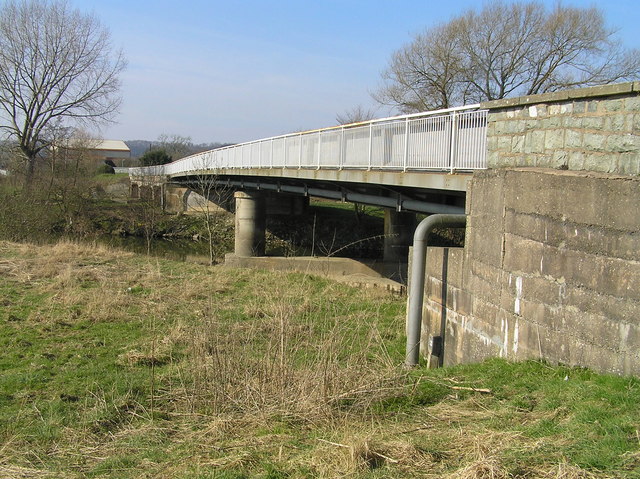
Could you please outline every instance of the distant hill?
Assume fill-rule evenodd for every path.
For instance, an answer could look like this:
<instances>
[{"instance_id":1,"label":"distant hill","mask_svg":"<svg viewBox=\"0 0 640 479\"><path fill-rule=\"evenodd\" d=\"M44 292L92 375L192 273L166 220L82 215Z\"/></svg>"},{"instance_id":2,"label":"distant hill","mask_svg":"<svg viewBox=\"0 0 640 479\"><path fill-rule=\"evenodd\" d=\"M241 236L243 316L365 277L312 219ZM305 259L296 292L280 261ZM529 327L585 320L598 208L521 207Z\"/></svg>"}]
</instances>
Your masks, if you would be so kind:
<instances>
[{"instance_id":1,"label":"distant hill","mask_svg":"<svg viewBox=\"0 0 640 479\"><path fill-rule=\"evenodd\" d=\"M137 158L143 155L147 151L152 148L160 145L160 142L156 141L142 140L126 140L125 142L130 149L132 158ZM186 149L186 154L180 156L185 156L233 144L231 143L212 142L214 143L205 143L197 144L189 143L185 145Z\"/></svg>"},{"instance_id":2,"label":"distant hill","mask_svg":"<svg viewBox=\"0 0 640 479\"><path fill-rule=\"evenodd\" d=\"M131 152L131 157L136 158L142 156L147 150L151 148L153 142L142 140L127 140L125 142L129 148Z\"/></svg>"}]
</instances>

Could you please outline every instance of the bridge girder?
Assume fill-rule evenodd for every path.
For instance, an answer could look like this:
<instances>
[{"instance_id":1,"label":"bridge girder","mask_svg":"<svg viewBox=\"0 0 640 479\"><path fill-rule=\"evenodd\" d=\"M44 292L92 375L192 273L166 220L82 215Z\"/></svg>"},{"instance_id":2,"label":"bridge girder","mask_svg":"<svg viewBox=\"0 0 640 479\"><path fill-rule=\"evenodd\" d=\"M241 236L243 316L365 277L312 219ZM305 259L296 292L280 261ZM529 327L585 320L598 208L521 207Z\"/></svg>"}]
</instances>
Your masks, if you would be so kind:
<instances>
[{"instance_id":1,"label":"bridge girder","mask_svg":"<svg viewBox=\"0 0 640 479\"><path fill-rule=\"evenodd\" d=\"M202 174L169 178L170 182L198 190L204 179L209 184L213 183L215 187L233 190L260 190L297 195L317 197L390 208L399 211L405 211L429 214L440 213L459 214L464 212L466 191L457 189L442 189L391 184L321 179L299 178L280 176L217 174L206 176Z\"/></svg>"}]
</instances>

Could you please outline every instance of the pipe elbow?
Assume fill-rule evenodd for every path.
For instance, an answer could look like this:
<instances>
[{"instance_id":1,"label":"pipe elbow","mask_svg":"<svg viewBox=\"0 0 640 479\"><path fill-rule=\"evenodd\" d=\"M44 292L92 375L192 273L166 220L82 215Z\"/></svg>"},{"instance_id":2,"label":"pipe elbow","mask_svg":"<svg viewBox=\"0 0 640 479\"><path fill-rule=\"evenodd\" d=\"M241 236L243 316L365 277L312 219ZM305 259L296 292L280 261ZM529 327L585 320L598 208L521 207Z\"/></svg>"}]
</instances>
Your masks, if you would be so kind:
<instances>
[{"instance_id":1,"label":"pipe elbow","mask_svg":"<svg viewBox=\"0 0 640 479\"><path fill-rule=\"evenodd\" d=\"M422 310L424 298L425 268L428 234L438 226L453 228L461 228L466 226L466 214L435 214L424 219L417 227L414 236L412 267L410 282L407 328L407 340L405 364L409 368L417 365L419 361L420 342L422 319Z\"/></svg>"}]
</instances>

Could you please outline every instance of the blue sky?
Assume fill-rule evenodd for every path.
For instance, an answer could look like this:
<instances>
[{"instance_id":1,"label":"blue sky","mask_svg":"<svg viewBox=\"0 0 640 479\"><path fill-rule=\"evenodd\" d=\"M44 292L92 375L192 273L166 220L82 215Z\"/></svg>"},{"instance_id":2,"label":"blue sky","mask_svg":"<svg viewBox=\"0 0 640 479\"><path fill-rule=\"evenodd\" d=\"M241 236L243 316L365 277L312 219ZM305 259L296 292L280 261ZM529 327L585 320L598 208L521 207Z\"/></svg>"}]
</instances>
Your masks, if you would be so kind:
<instances>
[{"instance_id":1,"label":"blue sky","mask_svg":"<svg viewBox=\"0 0 640 479\"><path fill-rule=\"evenodd\" d=\"M116 124L104 128L100 135L112 139L155 139L163 133L187 136L198 142L241 142L301 130L334 125L336 115L358 105L377 107L370 94L380 86L380 74L385 68L392 53L410 41L413 35L428 27L447 20L469 8L482 7L482 1L346 0L252 1L70 0L71 4L86 12L93 12L111 31L114 45L123 49L129 65L123 76L123 105ZM640 11L635 0L609 0L598 4L604 11L609 24L619 29L619 35L627 46L639 46ZM595 2L563 1L565 5L590 6ZM386 107L379 107L379 117L393 113ZM556 0L544 1L552 5Z\"/></svg>"}]
</instances>

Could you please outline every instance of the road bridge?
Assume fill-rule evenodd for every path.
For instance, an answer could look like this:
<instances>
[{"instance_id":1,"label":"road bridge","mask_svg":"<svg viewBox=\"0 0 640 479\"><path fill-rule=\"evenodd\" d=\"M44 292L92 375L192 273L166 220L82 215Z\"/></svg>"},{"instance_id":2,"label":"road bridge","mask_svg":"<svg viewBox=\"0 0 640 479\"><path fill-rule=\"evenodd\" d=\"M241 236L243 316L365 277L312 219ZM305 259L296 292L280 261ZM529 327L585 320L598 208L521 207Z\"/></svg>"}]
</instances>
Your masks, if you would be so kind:
<instances>
[{"instance_id":1,"label":"road bridge","mask_svg":"<svg viewBox=\"0 0 640 479\"><path fill-rule=\"evenodd\" d=\"M393 215L412 215L411 211L441 212L438 208L466 208L465 248L426 248L424 289L410 292L409 307L412 334L421 340L408 346L408 353L419 347L432 364L450 365L498 356L514 360L536 358L621 374L640 375L640 234L640 81L484 102L476 107L381 120L273 138L206 153L154 170L138 170L139 175L155 174L176 183L203 173L240 186L237 217L242 229L258 225L257 216L244 210L244 203L259 205L263 186L301 188L307 194L345 195L345 200L383 203ZM417 285L422 272L422 259L413 259L412 284ZM411 227L398 226L399 236ZM468 177L471 193L465 197ZM257 259L239 258L249 263Z\"/></svg>"},{"instance_id":2,"label":"road bridge","mask_svg":"<svg viewBox=\"0 0 640 479\"><path fill-rule=\"evenodd\" d=\"M203 185L236 190L237 229L236 234L236 253L243 256L262 255L264 250L263 215L263 192L334 199L388 208L385 218L385 260L406 262L406 253L411 237L415 213L464 213L467 182L474 170L486 168L486 111L475 105L464 107L393 117L266 138L199 153L165 165L130 169L132 184L143 187L151 183L180 185L203 193Z\"/></svg>"}]
</instances>

